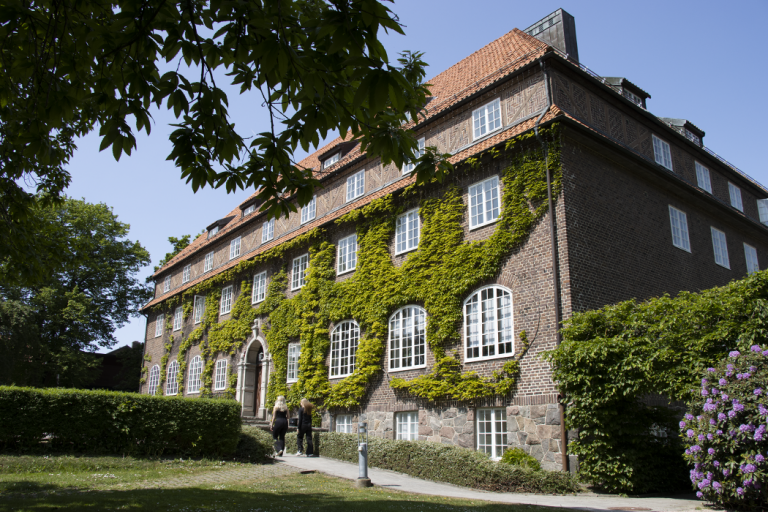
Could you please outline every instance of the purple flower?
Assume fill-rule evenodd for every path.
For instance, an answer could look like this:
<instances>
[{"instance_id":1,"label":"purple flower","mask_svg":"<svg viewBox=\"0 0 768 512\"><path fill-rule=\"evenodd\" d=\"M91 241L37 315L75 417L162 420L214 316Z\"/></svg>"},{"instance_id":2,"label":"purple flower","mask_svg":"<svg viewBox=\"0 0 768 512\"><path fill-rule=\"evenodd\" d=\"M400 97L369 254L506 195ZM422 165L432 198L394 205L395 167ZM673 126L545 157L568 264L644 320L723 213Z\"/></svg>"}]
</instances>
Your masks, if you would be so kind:
<instances>
[{"instance_id":1,"label":"purple flower","mask_svg":"<svg viewBox=\"0 0 768 512\"><path fill-rule=\"evenodd\" d=\"M701 395L703 396L707 396L709 394L708 390L703 388L701 391Z\"/></svg>"},{"instance_id":2,"label":"purple flower","mask_svg":"<svg viewBox=\"0 0 768 512\"><path fill-rule=\"evenodd\" d=\"M734 358L734 359L739 357L740 356L740 352L738 351L732 351L729 353L729 357Z\"/></svg>"},{"instance_id":3,"label":"purple flower","mask_svg":"<svg viewBox=\"0 0 768 512\"><path fill-rule=\"evenodd\" d=\"M751 431L751 429L749 425L743 424L739 426L739 428L740 432L744 432Z\"/></svg>"},{"instance_id":4,"label":"purple flower","mask_svg":"<svg viewBox=\"0 0 768 512\"><path fill-rule=\"evenodd\" d=\"M712 373L716 371L715 368L711 368L711 367L706 370L711 373Z\"/></svg>"},{"instance_id":5,"label":"purple flower","mask_svg":"<svg viewBox=\"0 0 768 512\"><path fill-rule=\"evenodd\" d=\"M710 403L706 403L705 405L704 403L703 410L706 412L712 412L716 410L717 406L714 404Z\"/></svg>"},{"instance_id":6,"label":"purple flower","mask_svg":"<svg viewBox=\"0 0 768 512\"><path fill-rule=\"evenodd\" d=\"M744 492L744 489L742 487L738 487L736 490L736 491L739 496L743 496Z\"/></svg>"},{"instance_id":7,"label":"purple flower","mask_svg":"<svg viewBox=\"0 0 768 512\"><path fill-rule=\"evenodd\" d=\"M722 394L721 396L723 400L728 400L729 398L730 397L726 394Z\"/></svg>"},{"instance_id":8,"label":"purple flower","mask_svg":"<svg viewBox=\"0 0 768 512\"><path fill-rule=\"evenodd\" d=\"M715 466L716 468L720 466L720 465L719 461L718 462L717 460L713 461L714 468Z\"/></svg>"},{"instance_id":9,"label":"purple flower","mask_svg":"<svg viewBox=\"0 0 768 512\"><path fill-rule=\"evenodd\" d=\"M737 412L743 411L744 407L743 404L736 404L733 406L733 410Z\"/></svg>"},{"instance_id":10,"label":"purple flower","mask_svg":"<svg viewBox=\"0 0 768 512\"><path fill-rule=\"evenodd\" d=\"M768 356L768 350L766 350L762 352L763 357L764 356Z\"/></svg>"},{"instance_id":11,"label":"purple flower","mask_svg":"<svg viewBox=\"0 0 768 512\"><path fill-rule=\"evenodd\" d=\"M695 433L694 430L690 429L688 429L686 433L687 437L691 438L694 437Z\"/></svg>"},{"instance_id":12,"label":"purple flower","mask_svg":"<svg viewBox=\"0 0 768 512\"><path fill-rule=\"evenodd\" d=\"M742 376L743 379L747 379L751 377L751 374L747 372L748 373L743 373Z\"/></svg>"},{"instance_id":13,"label":"purple flower","mask_svg":"<svg viewBox=\"0 0 768 512\"><path fill-rule=\"evenodd\" d=\"M760 415L764 415L762 416L768 415L768 411L763 404L759 404L758 407L758 408Z\"/></svg>"},{"instance_id":14,"label":"purple flower","mask_svg":"<svg viewBox=\"0 0 768 512\"><path fill-rule=\"evenodd\" d=\"M697 437L700 442L703 442L705 440L705 436L703 434L699 434Z\"/></svg>"},{"instance_id":15,"label":"purple flower","mask_svg":"<svg viewBox=\"0 0 768 512\"><path fill-rule=\"evenodd\" d=\"M726 420L726 416L725 413L721 413L723 412L719 413L718 414L718 421L724 421Z\"/></svg>"},{"instance_id":16,"label":"purple flower","mask_svg":"<svg viewBox=\"0 0 768 512\"><path fill-rule=\"evenodd\" d=\"M755 394L753 395L761 395L763 391L762 388L756 388L753 393Z\"/></svg>"},{"instance_id":17,"label":"purple flower","mask_svg":"<svg viewBox=\"0 0 768 512\"><path fill-rule=\"evenodd\" d=\"M734 418L736 416L736 412L732 410L728 412L728 417L730 418Z\"/></svg>"},{"instance_id":18,"label":"purple flower","mask_svg":"<svg viewBox=\"0 0 768 512\"><path fill-rule=\"evenodd\" d=\"M694 452L699 452L701 451L701 447L698 445L693 445L690 449L691 452L696 453Z\"/></svg>"},{"instance_id":19,"label":"purple flower","mask_svg":"<svg viewBox=\"0 0 768 512\"><path fill-rule=\"evenodd\" d=\"M716 481L715 480L712 484L713 488L717 489L716 490L721 488L722 487L720 483Z\"/></svg>"},{"instance_id":20,"label":"purple flower","mask_svg":"<svg viewBox=\"0 0 768 512\"><path fill-rule=\"evenodd\" d=\"M762 441L764 437L764 432L762 432L758 430L754 435L754 440L757 441Z\"/></svg>"},{"instance_id":21,"label":"purple flower","mask_svg":"<svg viewBox=\"0 0 768 512\"><path fill-rule=\"evenodd\" d=\"M691 420L695 419L694 418L691 414L687 413L686 415L685 413L685 419L690 421Z\"/></svg>"},{"instance_id":22,"label":"purple flower","mask_svg":"<svg viewBox=\"0 0 768 512\"><path fill-rule=\"evenodd\" d=\"M737 373L736 376L737 380L741 380L743 378L743 374L739 373Z\"/></svg>"},{"instance_id":23,"label":"purple flower","mask_svg":"<svg viewBox=\"0 0 768 512\"><path fill-rule=\"evenodd\" d=\"M715 450L713 448L709 448L708 450L708 454L710 455L714 455L715 454Z\"/></svg>"},{"instance_id":24,"label":"purple flower","mask_svg":"<svg viewBox=\"0 0 768 512\"><path fill-rule=\"evenodd\" d=\"M684 421L680 421L679 426L681 429L685 428L686 424L686 422Z\"/></svg>"},{"instance_id":25,"label":"purple flower","mask_svg":"<svg viewBox=\"0 0 768 512\"><path fill-rule=\"evenodd\" d=\"M754 352L761 352L761 347L758 345L754 345L750 347L750 350Z\"/></svg>"},{"instance_id":26,"label":"purple flower","mask_svg":"<svg viewBox=\"0 0 768 512\"><path fill-rule=\"evenodd\" d=\"M755 461L758 463L762 463L765 459L763 455L761 454L757 454L755 457Z\"/></svg>"},{"instance_id":27,"label":"purple flower","mask_svg":"<svg viewBox=\"0 0 768 512\"><path fill-rule=\"evenodd\" d=\"M742 473L752 473L756 470L756 466L752 464L748 464L746 465L745 465L742 471L744 472Z\"/></svg>"},{"instance_id":28,"label":"purple flower","mask_svg":"<svg viewBox=\"0 0 768 512\"><path fill-rule=\"evenodd\" d=\"M724 378L720 378L718 382L719 382L719 385L723 386L727 385L727 380Z\"/></svg>"},{"instance_id":29,"label":"purple flower","mask_svg":"<svg viewBox=\"0 0 768 512\"><path fill-rule=\"evenodd\" d=\"M709 433L707 435L707 439L711 441L712 439L713 441L713 434Z\"/></svg>"},{"instance_id":30,"label":"purple flower","mask_svg":"<svg viewBox=\"0 0 768 512\"><path fill-rule=\"evenodd\" d=\"M723 431L719 429L716 431L716 435L722 435L723 433Z\"/></svg>"},{"instance_id":31,"label":"purple flower","mask_svg":"<svg viewBox=\"0 0 768 512\"><path fill-rule=\"evenodd\" d=\"M733 364L729 364L731 363L727 364L727 369L731 371L735 370L734 369L734 368Z\"/></svg>"},{"instance_id":32,"label":"purple flower","mask_svg":"<svg viewBox=\"0 0 768 512\"><path fill-rule=\"evenodd\" d=\"M684 453L686 454L684 455L690 455L691 453L690 449L686 449Z\"/></svg>"},{"instance_id":33,"label":"purple flower","mask_svg":"<svg viewBox=\"0 0 768 512\"><path fill-rule=\"evenodd\" d=\"M711 418L709 423L711 424L709 425L715 425L716 423L716 421L712 418Z\"/></svg>"},{"instance_id":34,"label":"purple flower","mask_svg":"<svg viewBox=\"0 0 768 512\"><path fill-rule=\"evenodd\" d=\"M703 498L703 493L701 491L697 491L696 494L697 497L699 498Z\"/></svg>"},{"instance_id":35,"label":"purple flower","mask_svg":"<svg viewBox=\"0 0 768 512\"><path fill-rule=\"evenodd\" d=\"M750 372L754 373L757 369L758 368L754 366L750 366L749 369Z\"/></svg>"},{"instance_id":36,"label":"purple flower","mask_svg":"<svg viewBox=\"0 0 768 512\"><path fill-rule=\"evenodd\" d=\"M727 376L725 377L730 377L734 374L733 373L732 371L727 371L725 375Z\"/></svg>"},{"instance_id":37,"label":"purple flower","mask_svg":"<svg viewBox=\"0 0 768 512\"><path fill-rule=\"evenodd\" d=\"M728 477L730 474L730 470L727 469L723 469L723 473L724 477Z\"/></svg>"}]
</instances>

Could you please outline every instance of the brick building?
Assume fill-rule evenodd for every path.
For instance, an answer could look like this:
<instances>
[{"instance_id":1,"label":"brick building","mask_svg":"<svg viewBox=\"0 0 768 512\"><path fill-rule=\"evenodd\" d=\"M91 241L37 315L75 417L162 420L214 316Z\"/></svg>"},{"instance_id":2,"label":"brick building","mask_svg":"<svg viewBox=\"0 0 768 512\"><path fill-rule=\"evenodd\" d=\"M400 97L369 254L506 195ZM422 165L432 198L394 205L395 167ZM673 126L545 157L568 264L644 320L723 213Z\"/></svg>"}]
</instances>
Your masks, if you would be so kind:
<instances>
[{"instance_id":1,"label":"brick building","mask_svg":"<svg viewBox=\"0 0 768 512\"><path fill-rule=\"evenodd\" d=\"M423 118L411 126L423 145L449 154L458 171L449 183L423 186L417 198L403 192L416 180L407 171L361 154L355 141L335 140L300 163L316 171L322 185L312 203L285 218L270 221L259 210L255 195L225 215L155 274L156 296L143 310L148 317L143 392L196 396L230 390L243 405L243 417L267 418L267 388L275 379L289 387L302 376L300 335L280 350L282 372L275 371L277 354L267 345L270 315L258 315L234 353L214 353L204 362L200 355L208 333L179 349L204 316L205 297L192 292L201 284L243 267L242 262L257 262L247 272L217 286L217 323L228 322L244 282L248 282L253 309L263 303L271 278L285 268L288 283L284 292L288 301L302 294L306 270L313 262L308 247L319 238L335 245L335 283L356 279L360 226L335 221L379 199L390 196L404 213L398 217L388 244L394 269L421 254L420 239L427 228L418 210L426 199L442 197L451 186L461 193L463 244L486 243L501 226L505 168L512 159L539 149L543 138L529 135L546 130L558 143L559 178L551 208L532 225L522 244L505 254L494 277L475 283L458 298L463 312L447 351L456 350L463 369L489 379L510 359L520 356L520 374L511 394L480 399L432 401L392 390L392 378L409 380L428 373L436 362L423 328L438 314L416 300L388 309L389 327L376 374L368 381L364 396L357 407L329 407L323 414L324 427L353 433L357 420L367 420L373 435L457 444L499 456L505 446L521 446L550 469L561 469L561 432L556 389L541 353L557 345L557 322L581 311L632 298L640 299L721 285L759 268L768 259L768 190L705 147L703 131L686 119L658 118L646 109L649 94L623 77L601 77L579 63L574 18L560 9L525 30L513 30L430 80L432 96ZM327 324L328 350L324 360L332 387L355 375L355 350L366 329L353 317ZM517 138L521 141L495 158L490 152ZM314 242L296 243L297 237L314 234ZM524 352L520 331L526 331L530 347ZM201 378L207 362L211 381ZM467 166L468 159L478 159L478 165Z\"/></svg>"}]
</instances>

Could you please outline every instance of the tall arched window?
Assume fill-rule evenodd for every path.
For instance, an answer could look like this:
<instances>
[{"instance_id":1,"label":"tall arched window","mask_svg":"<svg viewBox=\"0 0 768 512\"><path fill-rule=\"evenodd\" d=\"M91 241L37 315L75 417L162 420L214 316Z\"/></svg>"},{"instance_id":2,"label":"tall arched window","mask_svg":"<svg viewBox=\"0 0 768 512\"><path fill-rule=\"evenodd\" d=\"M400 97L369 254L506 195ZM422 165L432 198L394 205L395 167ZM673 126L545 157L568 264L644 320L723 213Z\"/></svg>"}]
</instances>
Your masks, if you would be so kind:
<instances>
[{"instance_id":1,"label":"tall arched window","mask_svg":"<svg viewBox=\"0 0 768 512\"><path fill-rule=\"evenodd\" d=\"M418 306L407 306L398 310L390 317L389 328L389 371L395 371L414 368L426 367L425 355L426 339L426 313L424 309Z\"/></svg>"},{"instance_id":2,"label":"tall arched window","mask_svg":"<svg viewBox=\"0 0 768 512\"><path fill-rule=\"evenodd\" d=\"M201 375L203 364L200 356L195 356L190 363L189 369L189 373L188 384L187 392L191 394L194 393L199 393L201 386Z\"/></svg>"},{"instance_id":3,"label":"tall arched window","mask_svg":"<svg viewBox=\"0 0 768 512\"><path fill-rule=\"evenodd\" d=\"M155 395L158 387L159 382L159 378L160 372L159 365L154 365L151 369L149 373L148 390L149 395Z\"/></svg>"},{"instance_id":4,"label":"tall arched window","mask_svg":"<svg viewBox=\"0 0 768 512\"><path fill-rule=\"evenodd\" d=\"M179 367L178 361L174 360L169 364L167 372L166 387L166 396L176 395L178 392L178 383L177 378Z\"/></svg>"},{"instance_id":5,"label":"tall arched window","mask_svg":"<svg viewBox=\"0 0 768 512\"><path fill-rule=\"evenodd\" d=\"M333 329L331 336L331 365L330 374L331 378L337 378L346 376L352 374L355 368L355 356L359 339L359 325L353 320L348 320L342 322Z\"/></svg>"},{"instance_id":6,"label":"tall arched window","mask_svg":"<svg viewBox=\"0 0 768 512\"><path fill-rule=\"evenodd\" d=\"M467 360L501 357L508 357L514 354L512 295L508 289L495 285L479 288L464 302L464 328L465 352Z\"/></svg>"}]
</instances>

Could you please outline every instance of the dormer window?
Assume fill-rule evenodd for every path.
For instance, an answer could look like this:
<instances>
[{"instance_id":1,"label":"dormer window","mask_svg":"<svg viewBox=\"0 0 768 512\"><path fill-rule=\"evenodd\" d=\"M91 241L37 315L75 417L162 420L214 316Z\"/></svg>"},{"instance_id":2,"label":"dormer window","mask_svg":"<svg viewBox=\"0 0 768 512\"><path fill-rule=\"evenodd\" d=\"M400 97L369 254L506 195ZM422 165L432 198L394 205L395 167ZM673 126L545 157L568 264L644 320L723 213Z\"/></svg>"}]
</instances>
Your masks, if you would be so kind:
<instances>
[{"instance_id":1,"label":"dormer window","mask_svg":"<svg viewBox=\"0 0 768 512\"><path fill-rule=\"evenodd\" d=\"M243 215L244 217L249 215L255 211L255 205L250 205L243 211Z\"/></svg>"},{"instance_id":2,"label":"dormer window","mask_svg":"<svg viewBox=\"0 0 768 512\"><path fill-rule=\"evenodd\" d=\"M209 239L216 235L219 231L219 226L217 225L208 230L208 237Z\"/></svg>"},{"instance_id":3,"label":"dormer window","mask_svg":"<svg viewBox=\"0 0 768 512\"><path fill-rule=\"evenodd\" d=\"M635 94L633 92L626 89L623 89L623 93L624 97L628 99L637 105L641 107L643 107L643 103L642 98Z\"/></svg>"},{"instance_id":4,"label":"dormer window","mask_svg":"<svg viewBox=\"0 0 768 512\"><path fill-rule=\"evenodd\" d=\"M683 133L685 137L695 143L696 145L701 146L702 144L701 138L686 128L683 128Z\"/></svg>"},{"instance_id":5,"label":"dormer window","mask_svg":"<svg viewBox=\"0 0 768 512\"><path fill-rule=\"evenodd\" d=\"M342 153L338 152L334 154L333 154L323 161L322 168L325 169L330 167L336 163L340 160L341 154Z\"/></svg>"}]
</instances>

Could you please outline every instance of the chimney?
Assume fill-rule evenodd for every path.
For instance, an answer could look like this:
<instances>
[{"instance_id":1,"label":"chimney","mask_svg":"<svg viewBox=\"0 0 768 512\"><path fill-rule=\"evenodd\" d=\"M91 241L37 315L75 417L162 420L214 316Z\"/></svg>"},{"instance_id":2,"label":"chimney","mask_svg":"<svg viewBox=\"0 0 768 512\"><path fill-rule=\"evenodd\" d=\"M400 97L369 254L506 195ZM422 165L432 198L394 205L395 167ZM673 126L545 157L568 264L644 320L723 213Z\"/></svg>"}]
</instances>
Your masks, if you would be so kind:
<instances>
[{"instance_id":1,"label":"chimney","mask_svg":"<svg viewBox=\"0 0 768 512\"><path fill-rule=\"evenodd\" d=\"M578 48L577 44L575 24L575 18L561 8L552 13L525 29L524 32L544 42L566 54L569 59L579 62Z\"/></svg>"}]
</instances>

